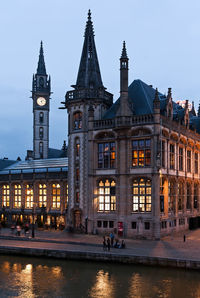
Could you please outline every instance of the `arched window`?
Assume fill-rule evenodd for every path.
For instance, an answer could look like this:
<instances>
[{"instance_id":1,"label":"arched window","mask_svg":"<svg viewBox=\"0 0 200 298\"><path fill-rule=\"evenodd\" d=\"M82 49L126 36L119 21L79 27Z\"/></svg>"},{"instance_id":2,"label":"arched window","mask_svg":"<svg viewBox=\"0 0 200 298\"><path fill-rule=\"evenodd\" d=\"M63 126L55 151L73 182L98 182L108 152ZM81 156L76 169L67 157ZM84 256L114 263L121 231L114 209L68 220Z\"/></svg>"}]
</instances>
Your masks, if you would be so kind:
<instances>
[{"instance_id":1,"label":"arched window","mask_svg":"<svg viewBox=\"0 0 200 298\"><path fill-rule=\"evenodd\" d=\"M60 184L58 184L54 183L53 185L52 183L52 208L55 209L60 209Z\"/></svg>"},{"instance_id":2,"label":"arched window","mask_svg":"<svg viewBox=\"0 0 200 298\"><path fill-rule=\"evenodd\" d=\"M14 208L21 208L21 185L19 184L15 184L14 187Z\"/></svg>"},{"instance_id":3,"label":"arched window","mask_svg":"<svg viewBox=\"0 0 200 298\"><path fill-rule=\"evenodd\" d=\"M43 123L44 119L44 114L45 113L41 112L40 111L39 118L40 123Z\"/></svg>"},{"instance_id":4,"label":"arched window","mask_svg":"<svg viewBox=\"0 0 200 298\"><path fill-rule=\"evenodd\" d=\"M33 208L33 189L31 185L26 185L25 194L25 208Z\"/></svg>"},{"instance_id":5,"label":"arched window","mask_svg":"<svg viewBox=\"0 0 200 298\"><path fill-rule=\"evenodd\" d=\"M42 207L46 207L47 205L47 189L46 184L39 184L39 205L40 209Z\"/></svg>"},{"instance_id":6,"label":"arched window","mask_svg":"<svg viewBox=\"0 0 200 298\"><path fill-rule=\"evenodd\" d=\"M184 195L184 186L183 182L179 182L178 185L178 209L179 211L183 209Z\"/></svg>"},{"instance_id":7,"label":"arched window","mask_svg":"<svg viewBox=\"0 0 200 298\"><path fill-rule=\"evenodd\" d=\"M39 130L39 135L40 139L43 139L43 127L40 127Z\"/></svg>"},{"instance_id":8,"label":"arched window","mask_svg":"<svg viewBox=\"0 0 200 298\"><path fill-rule=\"evenodd\" d=\"M39 150L40 156L42 159L43 155L43 142L40 142L39 145Z\"/></svg>"},{"instance_id":9,"label":"arched window","mask_svg":"<svg viewBox=\"0 0 200 298\"><path fill-rule=\"evenodd\" d=\"M7 207L9 207L10 203L10 189L9 185L3 185L2 190L2 206Z\"/></svg>"},{"instance_id":10,"label":"arched window","mask_svg":"<svg viewBox=\"0 0 200 298\"><path fill-rule=\"evenodd\" d=\"M75 112L73 116L73 122L74 122L73 124L74 130L78 130L82 128L82 113L80 112Z\"/></svg>"},{"instance_id":11,"label":"arched window","mask_svg":"<svg viewBox=\"0 0 200 298\"><path fill-rule=\"evenodd\" d=\"M133 182L133 212L151 212L151 181L150 179L146 179L140 178L142 179L135 179Z\"/></svg>"},{"instance_id":12,"label":"arched window","mask_svg":"<svg viewBox=\"0 0 200 298\"><path fill-rule=\"evenodd\" d=\"M116 209L116 184L114 180L107 179L105 180L100 180L98 183L98 211L101 212L115 211Z\"/></svg>"}]
</instances>

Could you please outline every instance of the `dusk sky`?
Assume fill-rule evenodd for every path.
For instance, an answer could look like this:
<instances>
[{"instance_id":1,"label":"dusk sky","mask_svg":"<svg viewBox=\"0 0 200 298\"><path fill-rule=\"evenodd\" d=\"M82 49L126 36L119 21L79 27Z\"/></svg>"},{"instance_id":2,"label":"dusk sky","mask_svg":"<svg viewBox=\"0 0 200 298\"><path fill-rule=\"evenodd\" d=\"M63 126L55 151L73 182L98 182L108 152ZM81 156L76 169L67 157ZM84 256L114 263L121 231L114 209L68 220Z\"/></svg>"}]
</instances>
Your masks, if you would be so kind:
<instances>
[{"instance_id":1,"label":"dusk sky","mask_svg":"<svg viewBox=\"0 0 200 298\"><path fill-rule=\"evenodd\" d=\"M136 79L140 79L158 88L160 92L166 93L168 87L172 87L173 100L188 99L195 102L195 107L198 108L200 97L200 0L151 0L103 0L99 1L89 0L41 0L7 0L0 3L0 34L1 38L0 57L0 99L1 103L0 116L0 158L7 157L11 159L24 158L27 149L32 149L32 134L33 120L31 92L32 76L36 71L38 60L40 41L43 40L46 68L52 79L52 96L50 112L50 147L61 149L64 139L67 140L67 111L59 109L67 91L71 89L70 85L75 83L79 65L83 42L83 37L88 9L91 9L95 33L95 39L103 82L108 91L114 94L114 101L119 97L119 59L121 52L123 39L127 44L127 50L130 64L129 83Z\"/></svg>"}]
</instances>

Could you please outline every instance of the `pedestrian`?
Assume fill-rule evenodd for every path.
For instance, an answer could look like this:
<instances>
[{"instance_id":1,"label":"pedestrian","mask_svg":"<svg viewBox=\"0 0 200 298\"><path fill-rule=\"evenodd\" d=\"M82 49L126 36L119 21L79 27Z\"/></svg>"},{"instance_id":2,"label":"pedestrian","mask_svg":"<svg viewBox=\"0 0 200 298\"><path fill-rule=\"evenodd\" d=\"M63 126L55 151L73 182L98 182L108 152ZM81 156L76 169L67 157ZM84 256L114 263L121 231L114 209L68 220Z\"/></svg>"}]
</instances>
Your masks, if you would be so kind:
<instances>
[{"instance_id":1,"label":"pedestrian","mask_svg":"<svg viewBox=\"0 0 200 298\"><path fill-rule=\"evenodd\" d=\"M19 226L18 224L16 228L17 230L17 236L20 236L21 230L20 224Z\"/></svg>"},{"instance_id":2,"label":"pedestrian","mask_svg":"<svg viewBox=\"0 0 200 298\"><path fill-rule=\"evenodd\" d=\"M112 232L110 233L111 247L113 247L114 241L114 234Z\"/></svg>"},{"instance_id":3,"label":"pedestrian","mask_svg":"<svg viewBox=\"0 0 200 298\"><path fill-rule=\"evenodd\" d=\"M110 250L110 245L111 247L110 238L108 236L107 241L107 248L109 252Z\"/></svg>"},{"instance_id":4,"label":"pedestrian","mask_svg":"<svg viewBox=\"0 0 200 298\"><path fill-rule=\"evenodd\" d=\"M106 251L106 240L104 235L103 240L103 250Z\"/></svg>"}]
</instances>

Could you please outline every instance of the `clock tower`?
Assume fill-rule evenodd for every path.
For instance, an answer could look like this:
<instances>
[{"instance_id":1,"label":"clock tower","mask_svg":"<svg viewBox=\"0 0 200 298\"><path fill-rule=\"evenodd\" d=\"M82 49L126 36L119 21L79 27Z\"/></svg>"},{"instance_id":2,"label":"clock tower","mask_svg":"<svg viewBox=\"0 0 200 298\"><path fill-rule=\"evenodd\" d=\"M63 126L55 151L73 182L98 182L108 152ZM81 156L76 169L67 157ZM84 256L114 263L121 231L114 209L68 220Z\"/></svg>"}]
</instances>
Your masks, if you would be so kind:
<instances>
[{"instance_id":1,"label":"clock tower","mask_svg":"<svg viewBox=\"0 0 200 298\"><path fill-rule=\"evenodd\" d=\"M48 158L49 138L49 119L50 101L51 87L50 76L47 75L45 66L43 50L43 46L42 42L41 42L37 72L33 77L32 89L33 109L33 159L43 159Z\"/></svg>"}]
</instances>

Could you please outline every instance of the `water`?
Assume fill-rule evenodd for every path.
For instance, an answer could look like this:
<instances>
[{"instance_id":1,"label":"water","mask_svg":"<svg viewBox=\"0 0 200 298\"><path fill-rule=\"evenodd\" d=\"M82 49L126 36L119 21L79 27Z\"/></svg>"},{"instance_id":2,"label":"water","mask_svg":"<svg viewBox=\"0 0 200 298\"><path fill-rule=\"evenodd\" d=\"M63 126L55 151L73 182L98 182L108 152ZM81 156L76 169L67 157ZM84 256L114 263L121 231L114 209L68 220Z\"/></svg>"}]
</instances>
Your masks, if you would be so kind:
<instances>
[{"instance_id":1,"label":"water","mask_svg":"<svg viewBox=\"0 0 200 298\"><path fill-rule=\"evenodd\" d=\"M56 297L79 298L83 297L100 298L120 298L130 297L138 298L161 297L163 298L172 297L181 298L200 297L200 272L196 271L191 271L146 267L142 266L84 262L60 260L31 258L7 256L0 256L0 298L7 297L24 297L29 298L42 297Z\"/></svg>"}]
</instances>

